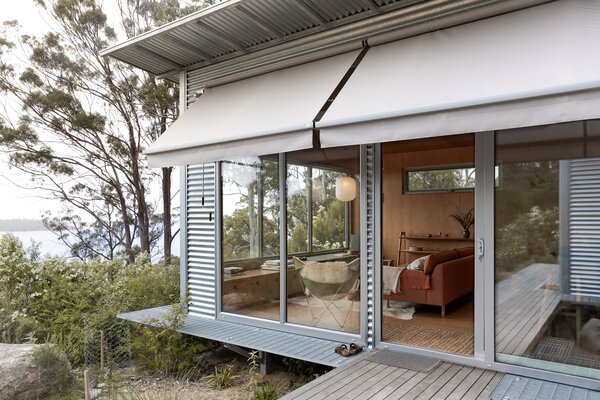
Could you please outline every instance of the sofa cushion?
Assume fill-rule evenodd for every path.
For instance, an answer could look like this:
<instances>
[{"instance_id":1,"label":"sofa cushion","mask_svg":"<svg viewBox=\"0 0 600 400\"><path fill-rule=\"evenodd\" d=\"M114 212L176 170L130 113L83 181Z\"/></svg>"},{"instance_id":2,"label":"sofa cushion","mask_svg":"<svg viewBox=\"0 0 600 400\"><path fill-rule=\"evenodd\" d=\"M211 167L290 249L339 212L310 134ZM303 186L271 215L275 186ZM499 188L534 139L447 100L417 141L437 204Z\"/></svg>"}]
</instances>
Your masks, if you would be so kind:
<instances>
[{"instance_id":1,"label":"sofa cushion","mask_svg":"<svg viewBox=\"0 0 600 400\"><path fill-rule=\"evenodd\" d=\"M458 258L466 257L472 255L474 255L474 247L465 247L461 248L455 249L458 254Z\"/></svg>"},{"instance_id":2,"label":"sofa cushion","mask_svg":"<svg viewBox=\"0 0 600 400\"><path fill-rule=\"evenodd\" d=\"M423 256L413 261L405 267L409 270L418 270L423 271L425 262L429 256Z\"/></svg>"},{"instance_id":3,"label":"sofa cushion","mask_svg":"<svg viewBox=\"0 0 600 400\"><path fill-rule=\"evenodd\" d=\"M430 255L427 259L424 266L424 273L429 274L433 273L437 265L445 262L453 260L459 257L457 252L455 249L441 252Z\"/></svg>"}]
</instances>

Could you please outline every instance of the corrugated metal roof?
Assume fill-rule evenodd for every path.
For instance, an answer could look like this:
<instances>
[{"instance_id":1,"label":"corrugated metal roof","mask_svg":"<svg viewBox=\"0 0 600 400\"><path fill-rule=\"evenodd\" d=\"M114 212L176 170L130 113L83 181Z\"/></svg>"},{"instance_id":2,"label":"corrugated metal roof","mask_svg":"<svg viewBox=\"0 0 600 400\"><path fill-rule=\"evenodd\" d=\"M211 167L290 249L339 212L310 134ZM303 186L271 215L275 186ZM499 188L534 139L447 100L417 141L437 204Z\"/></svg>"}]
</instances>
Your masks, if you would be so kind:
<instances>
[{"instance_id":1,"label":"corrugated metal roof","mask_svg":"<svg viewBox=\"0 0 600 400\"><path fill-rule=\"evenodd\" d=\"M512 9L520 8L549 0L522 0L518 1L504 0L228 0L202 10L104 50L101 55L110 56L157 75L163 75L176 80L178 71L207 66L302 38L338 28L371 17L379 16L401 10L412 17L406 21L409 25L456 13L485 7L492 8L500 3L506 5L493 12L498 13ZM441 28L432 23L430 30ZM358 36L352 40L362 39Z\"/></svg>"},{"instance_id":2,"label":"corrugated metal roof","mask_svg":"<svg viewBox=\"0 0 600 400\"><path fill-rule=\"evenodd\" d=\"M229 0L200 11L184 18L105 50L101 54L109 55L158 75L181 69L193 64L221 59L229 55L246 53L278 42L290 40L362 18L385 9L404 6L419 2L418 0L286 0Z\"/></svg>"}]
</instances>

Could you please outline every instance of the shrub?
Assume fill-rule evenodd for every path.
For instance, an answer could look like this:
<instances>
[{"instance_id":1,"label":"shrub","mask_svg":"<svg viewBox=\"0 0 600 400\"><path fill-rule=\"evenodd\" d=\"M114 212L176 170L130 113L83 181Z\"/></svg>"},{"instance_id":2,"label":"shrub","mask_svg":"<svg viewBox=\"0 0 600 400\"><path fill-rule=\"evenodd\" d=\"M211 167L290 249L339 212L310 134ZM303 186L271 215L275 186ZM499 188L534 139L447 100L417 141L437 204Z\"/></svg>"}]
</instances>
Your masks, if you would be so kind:
<instances>
[{"instance_id":1,"label":"shrub","mask_svg":"<svg viewBox=\"0 0 600 400\"><path fill-rule=\"evenodd\" d=\"M220 369L219 370L216 366L214 374L204 377L204 378L212 387L217 388L222 388L232 386L238 376L233 374L233 372L230 366L226 366Z\"/></svg>"},{"instance_id":2,"label":"shrub","mask_svg":"<svg viewBox=\"0 0 600 400\"><path fill-rule=\"evenodd\" d=\"M117 313L179 302L179 270L177 266L154 266L147 257L140 257L133 265L127 265L123 260L82 262L60 258L39 259L36 246L25 249L20 241L11 234L0 236L0 333L0 340L13 343L21 343L27 341L54 343L66 353L72 365L77 366L84 362L85 331L101 331L107 326L114 326ZM172 351L184 348L183 344L176 347L164 346ZM134 330L133 335L144 335L143 330ZM177 359L189 359L186 355Z\"/></svg>"},{"instance_id":3,"label":"shrub","mask_svg":"<svg viewBox=\"0 0 600 400\"><path fill-rule=\"evenodd\" d=\"M137 331L132 344L133 350L137 357L138 365L148 371L180 375L184 374L189 376L194 365L193 356L207 349L200 339L182 334L176 331L182 325L185 315L185 309L178 304L173 306L169 315L161 321L156 320L146 321L151 326L140 326Z\"/></svg>"},{"instance_id":4,"label":"shrub","mask_svg":"<svg viewBox=\"0 0 600 400\"><path fill-rule=\"evenodd\" d=\"M271 382L267 382L269 383L264 383L260 385L255 389L254 394L254 398L257 400L274 400L278 399L278 389L277 385Z\"/></svg>"},{"instance_id":5,"label":"shrub","mask_svg":"<svg viewBox=\"0 0 600 400\"><path fill-rule=\"evenodd\" d=\"M70 365L64 353L57 347L53 345L43 345L34 349L33 356L34 363L40 370L40 380L46 388L48 393L54 395L62 395L70 392L75 382L75 378Z\"/></svg>"}]
</instances>

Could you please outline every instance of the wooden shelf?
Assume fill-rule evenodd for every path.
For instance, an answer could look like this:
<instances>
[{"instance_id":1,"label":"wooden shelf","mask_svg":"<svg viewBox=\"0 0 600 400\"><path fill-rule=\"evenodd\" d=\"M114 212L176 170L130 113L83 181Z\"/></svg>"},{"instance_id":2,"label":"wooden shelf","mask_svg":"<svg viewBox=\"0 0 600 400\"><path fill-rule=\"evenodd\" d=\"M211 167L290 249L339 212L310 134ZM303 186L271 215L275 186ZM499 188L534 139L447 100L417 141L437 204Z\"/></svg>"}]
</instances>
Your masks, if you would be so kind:
<instances>
[{"instance_id":1,"label":"wooden shelf","mask_svg":"<svg viewBox=\"0 0 600 400\"><path fill-rule=\"evenodd\" d=\"M398 266L402 261L406 262L408 254L430 255L442 250L427 249L417 250L412 250L408 249L408 242L411 241L417 242L424 241L453 242L468 242L473 243L474 239L473 238L438 236L433 236L429 237L425 236L407 236L403 231L399 238L396 262ZM432 245L427 247L433 247Z\"/></svg>"},{"instance_id":2,"label":"wooden shelf","mask_svg":"<svg viewBox=\"0 0 600 400\"><path fill-rule=\"evenodd\" d=\"M397 252L402 253L421 254L432 254L436 252L435 250L400 250Z\"/></svg>"},{"instance_id":3,"label":"wooden shelf","mask_svg":"<svg viewBox=\"0 0 600 400\"><path fill-rule=\"evenodd\" d=\"M473 241L473 238L453 237L441 237L437 236L429 237L419 237L405 236L404 239L409 240L435 240L456 241Z\"/></svg>"}]
</instances>

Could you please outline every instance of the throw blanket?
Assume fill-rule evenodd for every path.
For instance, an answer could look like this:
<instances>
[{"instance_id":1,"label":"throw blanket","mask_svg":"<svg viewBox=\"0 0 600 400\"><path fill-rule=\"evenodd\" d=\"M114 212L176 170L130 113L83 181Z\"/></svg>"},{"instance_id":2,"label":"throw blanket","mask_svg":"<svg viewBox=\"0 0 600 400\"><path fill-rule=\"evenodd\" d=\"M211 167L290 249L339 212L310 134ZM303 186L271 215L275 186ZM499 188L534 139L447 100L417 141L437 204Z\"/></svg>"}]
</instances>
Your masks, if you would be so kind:
<instances>
[{"instance_id":1,"label":"throw blanket","mask_svg":"<svg viewBox=\"0 0 600 400\"><path fill-rule=\"evenodd\" d=\"M397 267L383 266L383 294L387 295L400 292L400 276L401 272L406 268L404 267Z\"/></svg>"}]
</instances>

